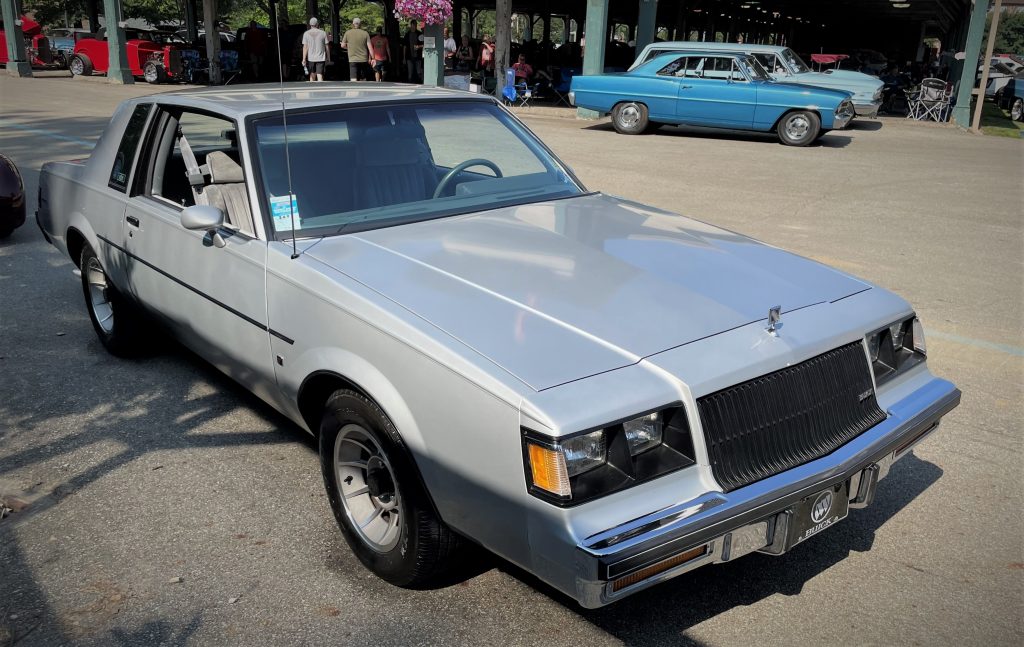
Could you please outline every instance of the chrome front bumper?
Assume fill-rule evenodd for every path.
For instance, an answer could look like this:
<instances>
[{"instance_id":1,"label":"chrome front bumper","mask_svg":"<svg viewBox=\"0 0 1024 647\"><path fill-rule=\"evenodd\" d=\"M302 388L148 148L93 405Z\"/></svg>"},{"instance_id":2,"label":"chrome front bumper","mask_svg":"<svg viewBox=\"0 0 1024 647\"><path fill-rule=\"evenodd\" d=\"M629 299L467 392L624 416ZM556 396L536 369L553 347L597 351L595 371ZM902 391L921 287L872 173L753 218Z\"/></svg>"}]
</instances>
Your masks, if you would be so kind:
<instances>
[{"instance_id":1,"label":"chrome front bumper","mask_svg":"<svg viewBox=\"0 0 1024 647\"><path fill-rule=\"evenodd\" d=\"M851 508L865 507L872 501L877 481L886 476L892 463L910 451L915 444L937 428L940 418L959 404L961 392L949 382L936 377L889 408L885 420L827 456L728 493L711 492L585 538L576 548L576 596L581 605L593 609L705 564L725 562L757 550L778 555L785 551L786 525L796 503L833 486L845 485ZM668 563L671 567L639 580L645 571L651 572ZM640 581L622 586L631 577Z\"/></svg>"},{"instance_id":2,"label":"chrome front bumper","mask_svg":"<svg viewBox=\"0 0 1024 647\"><path fill-rule=\"evenodd\" d=\"M857 116L876 118L883 100L879 99L873 101L861 103L854 102L855 111Z\"/></svg>"}]
</instances>

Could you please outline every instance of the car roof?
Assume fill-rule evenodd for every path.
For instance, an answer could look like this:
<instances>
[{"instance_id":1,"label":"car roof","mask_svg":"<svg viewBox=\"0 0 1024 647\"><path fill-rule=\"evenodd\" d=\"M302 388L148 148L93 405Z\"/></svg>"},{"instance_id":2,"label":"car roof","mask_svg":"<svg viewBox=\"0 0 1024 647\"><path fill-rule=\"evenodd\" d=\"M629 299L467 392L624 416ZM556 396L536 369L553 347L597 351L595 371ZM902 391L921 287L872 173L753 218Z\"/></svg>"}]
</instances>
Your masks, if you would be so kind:
<instances>
[{"instance_id":1,"label":"car roof","mask_svg":"<svg viewBox=\"0 0 1024 647\"><path fill-rule=\"evenodd\" d=\"M644 50L668 48L675 50L690 49L697 51L706 51L710 50L719 51L758 52L780 52L788 48L784 46L760 44L705 42L675 41L667 41L649 44Z\"/></svg>"},{"instance_id":2,"label":"car roof","mask_svg":"<svg viewBox=\"0 0 1024 647\"><path fill-rule=\"evenodd\" d=\"M217 113L230 118L240 119L249 115L279 111L283 103L288 110L321 107L340 106L382 102L399 102L432 100L467 100L494 103L493 97L452 89L393 83L377 83L329 82L313 84L305 82L283 84L254 84L231 86L219 86L179 90L132 99L134 103L158 102L163 104L197 108Z\"/></svg>"}]
</instances>

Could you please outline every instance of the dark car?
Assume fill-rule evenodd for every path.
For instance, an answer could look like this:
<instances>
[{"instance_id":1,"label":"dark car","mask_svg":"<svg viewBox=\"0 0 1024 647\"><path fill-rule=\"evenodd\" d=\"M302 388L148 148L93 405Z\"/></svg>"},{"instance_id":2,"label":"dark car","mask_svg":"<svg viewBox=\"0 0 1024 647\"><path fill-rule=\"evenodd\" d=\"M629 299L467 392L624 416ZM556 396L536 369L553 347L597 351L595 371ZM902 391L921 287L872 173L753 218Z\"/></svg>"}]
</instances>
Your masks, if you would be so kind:
<instances>
[{"instance_id":1,"label":"dark car","mask_svg":"<svg viewBox=\"0 0 1024 647\"><path fill-rule=\"evenodd\" d=\"M23 180L16 166L9 158L0 153L0 238L5 238L24 223L26 218L26 206Z\"/></svg>"}]
</instances>

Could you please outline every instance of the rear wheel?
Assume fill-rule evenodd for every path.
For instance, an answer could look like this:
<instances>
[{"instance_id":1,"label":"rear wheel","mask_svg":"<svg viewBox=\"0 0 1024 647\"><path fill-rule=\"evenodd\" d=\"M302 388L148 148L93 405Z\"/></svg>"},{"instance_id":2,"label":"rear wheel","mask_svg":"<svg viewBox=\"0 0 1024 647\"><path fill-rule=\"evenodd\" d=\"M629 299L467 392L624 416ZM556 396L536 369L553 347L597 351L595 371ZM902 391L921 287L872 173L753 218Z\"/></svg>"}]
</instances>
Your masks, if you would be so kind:
<instances>
[{"instance_id":1,"label":"rear wheel","mask_svg":"<svg viewBox=\"0 0 1024 647\"><path fill-rule=\"evenodd\" d=\"M1018 98L1012 104L1010 113L1013 120L1018 121L1024 121L1024 99Z\"/></svg>"},{"instance_id":2,"label":"rear wheel","mask_svg":"<svg viewBox=\"0 0 1024 647\"><path fill-rule=\"evenodd\" d=\"M634 135L642 133L647 130L649 125L648 114L648 109L644 104L635 102L625 102L616 105L613 109L611 116L613 125L618 133Z\"/></svg>"},{"instance_id":3,"label":"rear wheel","mask_svg":"<svg viewBox=\"0 0 1024 647\"><path fill-rule=\"evenodd\" d=\"M412 587L425 583L444 570L459 544L459 539L436 515L395 427L377 405L361 394L350 390L339 390L332 395L326 404L320 430L320 455L323 475L330 504L347 543L364 566L385 580L399 586Z\"/></svg>"},{"instance_id":4,"label":"rear wheel","mask_svg":"<svg viewBox=\"0 0 1024 647\"><path fill-rule=\"evenodd\" d=\"M151 61L150 61L145 64L143 71L144 79L151 84L157 84L165 82L167 77L165 68L163 66Z\"/></svg>"},{"instance_id":5,"label":"rear wheel","mask_svg":"<svg viewBox=\"0 0 1024 647\"><path fill-rule=\"evenodd\" d=\"M72 58L69 64L69 68L73 76L87 76L92 74L93 70L93 66L91 60L84 54L75 54Z\"/></svg>"},{"instance_id":6,"label":"rear wheel","mask_svg":"<svg viewBox=\"0 0 1024 647\"><path fill-rule=\"evenodd\" d=\"M805 146L816 140L821 129L820 120L817 114L811 111L795 111L785 115L781 118L777 127L777 133L782 143L791 146Z\"/></svg>"},{"instance_id":7,"label":"rear wheel","mask_svg":"<svg viewBox=\"0 0 1024 647\"><path fill-rule=\"evenodd\" d=\"M135 355L139 351L142 325L142 317L134 305L110 282L98 257L87 243L83 248L79 265L84 295L89 316L98 337L105 348L112 354L123 357Z\"/></svg>"}]
</instances>

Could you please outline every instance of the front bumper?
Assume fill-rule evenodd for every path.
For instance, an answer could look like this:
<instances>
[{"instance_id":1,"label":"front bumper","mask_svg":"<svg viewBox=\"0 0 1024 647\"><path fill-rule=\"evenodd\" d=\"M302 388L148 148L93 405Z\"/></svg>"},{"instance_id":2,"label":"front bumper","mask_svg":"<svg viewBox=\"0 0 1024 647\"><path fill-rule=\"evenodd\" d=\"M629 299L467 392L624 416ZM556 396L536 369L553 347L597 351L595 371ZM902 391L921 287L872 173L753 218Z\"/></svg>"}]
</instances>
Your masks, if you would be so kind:
<instances>
[{"instance_id":1,"label":"front bumper","mask_svg":"<svg viewBox=\"0 0 1024 647\"><path fill-rule=\"evenodd\" d=\"M795 503L833 486L845 485L850 507L864 507L872 501L877 481L885 477L891 464L908 452L915 444L937 428L940 418L959 404L961 392L949 381L933 378L890 407L885 420L827 456L728 493L712 492L585 538L576 547L576 597L582 606L593 609L705 564L726 562L757 550L778 555L786 550L787 523Z\"/></svg>"},{"instance_id":2,"label":"front bumper","mask_svg":"<svg viewBox=\"0 0 1024 647\"><path fill-rule=\"evenodd\" d=\"M869 102L854 102L855 111L857 116L864 117L877 117L882 101L880 98Z\"/></svg>"}]
</instances>

